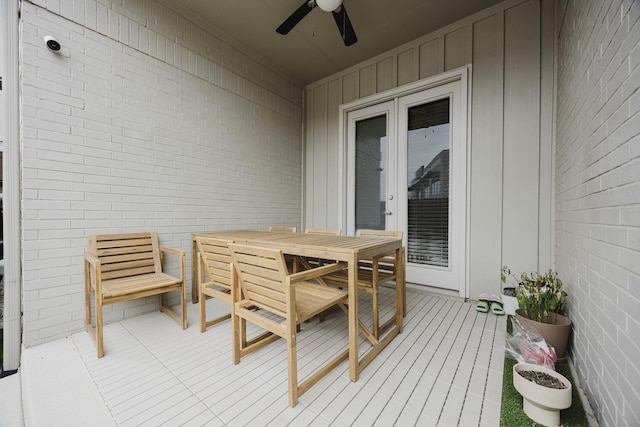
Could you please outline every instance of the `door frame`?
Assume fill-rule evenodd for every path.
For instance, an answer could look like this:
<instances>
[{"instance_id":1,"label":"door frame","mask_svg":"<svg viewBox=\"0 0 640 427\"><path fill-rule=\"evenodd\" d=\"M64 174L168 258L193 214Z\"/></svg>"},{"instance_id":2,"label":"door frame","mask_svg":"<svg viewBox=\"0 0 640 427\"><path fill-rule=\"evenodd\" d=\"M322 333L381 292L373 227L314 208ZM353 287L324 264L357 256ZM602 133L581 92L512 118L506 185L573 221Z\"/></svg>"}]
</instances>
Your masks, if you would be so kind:
<instances>
[{"instance_id":1,"label":"door frame","mask_svg":"<svg viewBox=\"0 0 640 427\"><path fill-rule=\"evenodd\" d=\"M471 142L470 131L471 87L470 82L471 64L448 71L411 83L340 105L338 120L338 161L339 167L338 172L339 192L338 196L339 222L339 227L344 230L348 223L348 215L347 211L348 197L347 179L348 175L348 149L347 145L348 137L347 133L348 113L353 111L415 93L456 81L460 81L461 92L466 98L466 107L462 112L462 121L467 124L462 128L462 140L466 142L465 156L467 160L464 172L466 188L464 197L465 201L464 224L462 258L462 263L464 270L463 279L464 283L459 289L459 297L466 298L469 294L469 230L470 208L470 152Z\"/></svg>"}]
</instances>

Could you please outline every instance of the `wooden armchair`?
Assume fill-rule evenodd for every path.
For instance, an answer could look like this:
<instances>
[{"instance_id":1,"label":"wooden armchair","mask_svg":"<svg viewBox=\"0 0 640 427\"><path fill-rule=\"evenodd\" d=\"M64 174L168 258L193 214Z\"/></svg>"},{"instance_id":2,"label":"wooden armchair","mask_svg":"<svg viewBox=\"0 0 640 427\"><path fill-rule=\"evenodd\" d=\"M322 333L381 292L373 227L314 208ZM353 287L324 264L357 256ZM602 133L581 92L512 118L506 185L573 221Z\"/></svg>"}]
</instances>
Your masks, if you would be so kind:
<instances>
[{"instance_id":1,"label":"wooden armchair","mask_svg":"<svg viewBox=\"0 0 640 427\"><path fill-rule=\"evenodd\" d=\"M387 256L369 260L362 260L359 262L358 275L358 290L372 295L372 305L373 335L376 338L394 322L394 318L390 319L382 325L379 324L379 313L378 290L379 286L391 281L400 280L404 280L404 266L396 266L395 260L395 256ZM356 230L356 236L366 236L398 239L402 239L403 235L402 231L373 230L364 229ZM346 271L339 271L322 279L328 284L344 288L348 287L348 276ZM404 313L406 303L403 302L403 315Z\"/></svg>"},{"instance_id":2,"label":"wooden armchair","mask_svg":"<svg viewBox=\"0 0 640 427\"><path fill-rule=\"evenodd\" d=\"M202 237L196 237L197 246L199 251L198 256L198 277L200 325L201 332L205 332L208 327L230 318L231 316L232 295L231 295L234 277L230 268L232 261L231 254L227 244L233 241ZM207 297L212 297L223 301L229 304L229 313L224 314L213 319L207 321L206 308L206 301Z\"/></svg>"},{"instance_id":3,"label":"wooden armchair","mask_svg":"<svg viewBox=\"0 0 640 427\"><path fill-rule=\"evenodd\" d=\"M290 275L288 275L284 257L281 251L263 247L229 244L241 291L234 293L235 297L232 318L233 342L233 363L237 365L242 357L280 338L287 340L288 358L288 373L289 405L292 407L296 405L300 396L340 363L348 358L348 343L339 355L317 370L302 383L298 383L297 352L297 336L296 325L334 305L347 303L347 293L341 290L321 285L310 281L311 279L346 268L346 263L336 263ZM258 342L247 344L244 340L246 333L246 320L270 332L268 336Z\"/></svg>"},{"instance_id":4,"label":"wooden armchair","mask_svg":"<svg viewBox=\"0 0 640 427\"><path fill-rule=\"evenodd\" d=\"M98 235L89 236L89 250L84 255L85 297L86 315L86 329L96 342L98 358L104 356L103 337L103 306L120 302L156 295L160 295L160 310L178 322L183 329L187 328L186 306L185 253L179 250L159 246L156 232ZM162 272L161 252L180 257L181 275L178 279ZM180 291L181 307L181 314L164 305L163 294L175 290ZM91 319L91 292L95 295L96 325L94 330Z\"/></svg>"}]
</instances>

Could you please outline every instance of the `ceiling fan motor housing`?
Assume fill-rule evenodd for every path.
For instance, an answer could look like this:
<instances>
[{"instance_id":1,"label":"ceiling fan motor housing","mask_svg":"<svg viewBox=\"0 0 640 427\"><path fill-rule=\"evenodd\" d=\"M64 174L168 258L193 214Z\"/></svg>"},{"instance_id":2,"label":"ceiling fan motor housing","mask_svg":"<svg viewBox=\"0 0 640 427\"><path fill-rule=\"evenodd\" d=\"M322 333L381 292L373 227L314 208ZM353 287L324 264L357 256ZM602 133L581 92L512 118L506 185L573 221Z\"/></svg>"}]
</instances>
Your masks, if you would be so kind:
<instances>
[{"instance_id":1,"label":"ceiling fan motor housing","mask_svg":"<svg viewBox=\"0 0 640 427\"><path fill-rule=\"evenodd\" d=\"M321 9L326 12L330 12L334 11L340 7L343 1L341 0L314 0L317 5Z\"/></svg>"}]
</instances>

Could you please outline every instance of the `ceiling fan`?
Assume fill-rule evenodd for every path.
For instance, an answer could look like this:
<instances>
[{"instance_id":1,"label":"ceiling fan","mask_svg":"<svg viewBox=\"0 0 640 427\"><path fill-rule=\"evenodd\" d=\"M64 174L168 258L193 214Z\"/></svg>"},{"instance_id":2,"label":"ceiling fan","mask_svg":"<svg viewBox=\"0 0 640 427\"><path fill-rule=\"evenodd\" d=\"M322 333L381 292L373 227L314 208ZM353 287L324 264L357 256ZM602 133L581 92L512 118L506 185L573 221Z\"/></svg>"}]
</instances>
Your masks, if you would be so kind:
<instances>
[{"instance_id":1,"label":"ceiling fan","mask_svg":"<svg viewBox=\"0 0 640 427\"><path fill-rule=\"evenodd\" d=\"M305 0L303 4L286 19L276 30L280 34L286 35L309 13L317 6L325 12L331 12L337 25L343 39L345 46L350 46L357 42L357 38L354 30L342 0Z\"/></svg>"}]
</instances>

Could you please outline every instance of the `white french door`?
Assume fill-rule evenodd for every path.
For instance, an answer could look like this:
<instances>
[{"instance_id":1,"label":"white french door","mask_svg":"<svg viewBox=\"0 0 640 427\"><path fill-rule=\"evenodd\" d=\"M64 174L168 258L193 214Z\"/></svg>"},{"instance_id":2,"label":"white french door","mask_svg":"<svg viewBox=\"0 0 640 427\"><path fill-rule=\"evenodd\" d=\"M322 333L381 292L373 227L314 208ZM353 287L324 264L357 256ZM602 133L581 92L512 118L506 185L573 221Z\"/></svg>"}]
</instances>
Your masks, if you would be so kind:
<instances>
[{"instance_id":1,"label":"white french door","mask_svg":"<svg viewBox=\"0 0 640 427\"><path fill-rule=\"evenodd\" d=\"M398 103L398 159L398 186L404 192L398 203L398 221L406 236L407 282L429 285L452 290L463 291L465 274L466 174L466 121L463 117L463 100L460 81L450 83L399 98Z\"/></svg>"},{"instance_id":2,"label":"white french door","mask_svg":"<svg viewBox=\"0 0 640 427\"><path fill-rule=\"evenodd\" d=\"M348 113L348 161L347 192L349 199L347 206L347 234L354 235L356 229L367 229L386 230L397 229L396 217L392 215L396 207L395 193L396 185L396 162L395 101L388 101Z\"/></svg>"},{"instance_id":3,"label":"white french door","mask_svg":"<svg viewBox=\"0 0 640 427\"><path fill-rule=\"evenodd\" d=\"M347 112L347 230L350 235L360 228L398 230L403 230L407 264L407 282L458 291L462 296L465 292L466 176L466 102L459 80L448 83Z\"/></svg>"}]
</instances>

